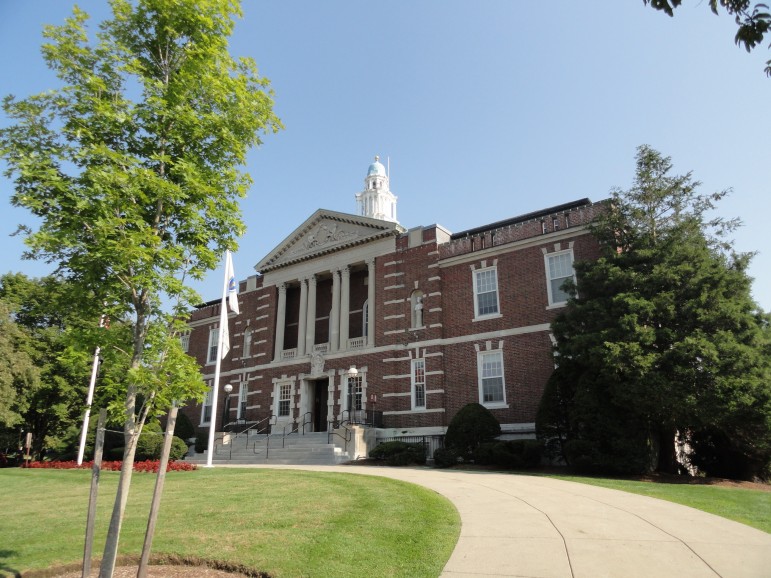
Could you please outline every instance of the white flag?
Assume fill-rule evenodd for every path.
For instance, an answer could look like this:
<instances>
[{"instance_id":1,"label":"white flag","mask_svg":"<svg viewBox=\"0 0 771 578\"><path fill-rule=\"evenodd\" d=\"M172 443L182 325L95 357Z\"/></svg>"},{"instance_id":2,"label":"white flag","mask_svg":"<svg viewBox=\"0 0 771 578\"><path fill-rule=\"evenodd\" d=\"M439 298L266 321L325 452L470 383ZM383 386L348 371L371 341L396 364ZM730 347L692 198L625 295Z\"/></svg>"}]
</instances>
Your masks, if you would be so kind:
<instances>
[{"instance_id":1,"label":"white flag","mask_svg":"<svg viewBox=\"0 0 771 578\"><path fill-rule=\"evenodd\" d=\"M226 251L226 271L228 304L230 309L237 314L240 314L237 296L237 282L234 273L231 254L229 251Z\"/></svg>"},{"instance_id":2,"label":"white flag","mask_svg":"<svg viewBox=\"0 0 771 578\"><path fill-rule=\"evenodd\" d=\"M231 310L238 314L240 313L237 298L237 288L236 281L233 269L232 258L230 252L226 250L225 279L223 297L221 302L220 327L221 343L219 349L220 359L224 359L230 349L227 308L225 303L226 299Z\"/></svg>"}]
</instances>

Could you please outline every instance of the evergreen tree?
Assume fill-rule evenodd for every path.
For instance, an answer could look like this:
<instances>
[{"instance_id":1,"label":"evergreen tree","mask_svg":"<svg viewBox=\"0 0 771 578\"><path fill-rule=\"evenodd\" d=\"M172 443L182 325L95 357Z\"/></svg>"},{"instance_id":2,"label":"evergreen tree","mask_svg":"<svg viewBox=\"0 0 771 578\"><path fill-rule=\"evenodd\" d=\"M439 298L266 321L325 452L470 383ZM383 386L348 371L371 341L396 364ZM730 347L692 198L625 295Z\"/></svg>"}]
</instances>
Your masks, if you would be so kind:
<instances>
[{"instance_id":1,"label":"evergreen tree","mask_svg":"<svg viewBox=\"0 0 771 578\"><path fill-rule=\"evenodd\" d=\"M603 247L599 261L576 263L577 285L572 288L574 297L553 324L559 364L548 384L538 418L540 435L546 438L579 439L591 442L591 460L596 466L628 472L677 470L676 439L682 448L707 428L728 442L746 475L766 475L771 453L771 393L768 319L750 298L749 255L735 253L724 237L737 223L718 219L708 222L705 215L725 193L705 197L697 194L698 185L690 176L670 176L671 161L645 145L638 149L636 182L629 191L614 191L606 211L592 229ZM694 453L681 455L680 459L702 464L710 444L689 444Z\"/></svg>"}]
</instances>

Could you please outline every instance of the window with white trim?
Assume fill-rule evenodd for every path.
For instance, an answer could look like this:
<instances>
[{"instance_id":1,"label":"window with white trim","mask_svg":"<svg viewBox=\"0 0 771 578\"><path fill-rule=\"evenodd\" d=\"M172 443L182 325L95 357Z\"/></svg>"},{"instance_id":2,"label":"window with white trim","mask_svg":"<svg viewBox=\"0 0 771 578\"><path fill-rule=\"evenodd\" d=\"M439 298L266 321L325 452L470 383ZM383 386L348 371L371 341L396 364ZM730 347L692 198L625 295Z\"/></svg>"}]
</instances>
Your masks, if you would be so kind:
<instances>
[{"instance_id":1,"label":"window with white trim","mask_svg":"<svg viewBox=\"0 0 771 578\"><path fill-rule=\"evenodd\" d=\"M362 410L363 406L362 402L363 392L363 382L361 374L354 377L348 376L347 379L347 403L349 411L357 411Z\"/></svg>"},{"instance_id":2,"label":"window with white trim","mask_svg":"<svg viewBox=\"0 0 771 578\"><path fill-rule=\"evenodd\" d=\"M185 353L187 353L189 349L190 337L190 332L186 332L181 334L179 338L182 349Z\"/></svg>"},{"instance_id":3,"label":"window with white trim","mask_svg":"<svg viewBox=\"0 0 771 578\"><path fill-rule=\"evenodd\" d=\"M494 266L474 271L474 287L475 309L475 317L478 318L499 314L499 309L498 294L497 267Z\"/></svg>"},{"instance_id":4,"label":"window with white trim","mask_svg":"<svg viewBox=\"0 0 771 578\"><path fill-rule=\"evenodd\" d=\"M413 359L411 363L412 385L412 409L426 409L426 390L425 367L425 359Z\"/></svg>"},{"instance_id":5,"label":"window with white trim","mask_svg":"<svg viewBox=\"0 0 771 578\"><path fill-rule=\"evenodd\" d=\"M217 358L217 354L219 334L219 328L211 328L209 332L209 339L207 353L207 364L216 363Z\"/></svg>"},{"instance_id":6,"label":"window with white trim","mask_svg":"<svg viewBox=\"0 0 771 578\"><path fill-rule=\"evenodd\" d=\"M549 305L558 305L566 303L570 296L562 287L565 282L569 279L574 279L573 258L573 252L571 248L567 250L554 253L545 254L545 265L547 281L547 289Z\"/></svg>"},{"instance_id":7,"label":"window with white trim","mask_svg":"<svg viewBox=\"0 0 771 578\"><path fill-rule=\"evenodd\" d=\"M245 419L246 415L246 411L248 388L248 384L245 382L241 382L240 384L238 400L237 415L238 420Z\"/></svg>"},{"instance_id":8,"label":"window with white trim","mask_svg":"<svg viewBox=\"0 0 771 578\"><path fill-rule=\"evenodd\" d=\"M290 383L279 385L279 393L277 405L277 415L280 417L286 417L290 416L291 402L291 396L292 384Z\"/></svg>"},{"instance_id":9,"label":"window with white trim","mask_svg":"<svg viewBox=\"0 0 771 578\"><path fill-rule=\"evenodd\" d=\"M251 355L252 336L252 332L250 329L246 329L244 332L243 346L242 357L245 358Z\"/></svg>"},{"instance_id":10,"label":"window with white trim","mask_svg":"<svg viewBox=\"0 0 771 578\"><path fill-rule=\"evenodd\" d=\"M503 355L501 350L480 352L478 358L479 397L481 405L501 405L505 404L505 385L503 369Z\"/></svg>"},{"instance_id":11,"label":"window with white trim","mask_svg":"<svg viewBox=\"0 0 771 578\"><path fill-rule=\"evenodd\" d=\"M207 425L211 422L212 408L212 391L210 387L206 392L203 403L201 415L201 425Z\"/></svg>"}]
</instances>

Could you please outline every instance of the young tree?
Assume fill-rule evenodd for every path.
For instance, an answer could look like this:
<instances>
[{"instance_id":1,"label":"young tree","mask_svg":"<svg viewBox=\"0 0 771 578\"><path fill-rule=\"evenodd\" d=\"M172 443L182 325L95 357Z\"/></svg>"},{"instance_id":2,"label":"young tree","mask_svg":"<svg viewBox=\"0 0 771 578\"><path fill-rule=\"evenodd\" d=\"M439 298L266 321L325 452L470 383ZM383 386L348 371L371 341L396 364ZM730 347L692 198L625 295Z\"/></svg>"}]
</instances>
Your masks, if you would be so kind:
<instances>
[{"instance_id":1,"label":"young tree","mask_svg":"<svg viewBox=\"0 0 771 578\"><path fill-rule=\"evenodd\" d=\"M724 193L705 197L697 194L698 184L689 176L670 176L671 161L645 145L638 149L636 182L629 191L614 191L606 212L597 221L592 230L603 246L603 256L595 262L576 263L577 295L553 324L559 363L551 379L541 408L539 426L543 435L592 441L592 462L603 468L640 472L656 467L667 472L676 469L675 438L687 438L709 426L729 435L733 448L761 474L771 458L771 389L769 369L767 320L750 297L750 280L746 272L750 256L733 253L723 234L736 224L720 220L706 221L706 213Z\"/></svg>"},{"instance_id":2,"label":"young tree","mask_svg":"<svg viewBox=\"0 0 771 578\"><path fill-rule=\"evenodd\" d=\"M241 11L237 0L111 0L112 18L102 23L93 41L87 34L87 15L76 8L64 25L46 27L43 56L63 84L60 88L20 100L7 96L3 109L16 123L0 131L0 152L16 185L12 203L27 208L38 220L37 230L25 229L29 256L58 264L58 274L81 286L83 298L90 300L93 320L106 312L112 320L123 320L130 329L130 339L121 348L129 362L123 379L126 451L100 575L110 575L114 566L119 533L130 482L137 437L148 414L169 407L171 400L202 396L204 387L194 361L182 352L176 333L181 325L175 321L198 297L184 284L187 276L197 279L216 266L219 255L235 246L235 240L244 230L238 205L251 181L240 169L250 148L260 143L259 133L277 130L281 124L273 113L268 81L259 77L253 60L231 58L227 40ZM164 298L177 303L171 313L162 308Z\"/></svg>"}]
</instances>

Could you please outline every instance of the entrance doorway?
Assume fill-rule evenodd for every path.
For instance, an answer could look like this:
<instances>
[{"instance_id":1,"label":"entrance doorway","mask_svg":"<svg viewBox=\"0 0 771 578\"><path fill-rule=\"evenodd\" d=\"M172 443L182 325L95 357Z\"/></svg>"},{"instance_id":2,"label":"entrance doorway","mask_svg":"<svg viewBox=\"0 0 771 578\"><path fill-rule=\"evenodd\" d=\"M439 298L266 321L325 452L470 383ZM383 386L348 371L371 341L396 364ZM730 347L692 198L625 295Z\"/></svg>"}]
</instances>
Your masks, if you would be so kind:
<instances>
[{"instance_id":1,"label":"entrance doorway","mask_svg":"<svg viewBox=\"0 0 771 578\"><path fill-rule=\"evenodd\" d=\"M328 379L321 379L313 382L313 398L312 415L313 427L315 432L326 432L328 424L327 422L328 408Z\"/></svg>"}]
</instances>

